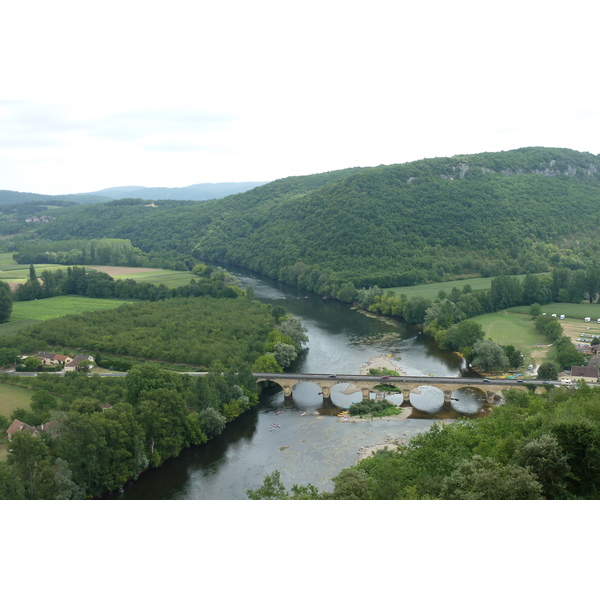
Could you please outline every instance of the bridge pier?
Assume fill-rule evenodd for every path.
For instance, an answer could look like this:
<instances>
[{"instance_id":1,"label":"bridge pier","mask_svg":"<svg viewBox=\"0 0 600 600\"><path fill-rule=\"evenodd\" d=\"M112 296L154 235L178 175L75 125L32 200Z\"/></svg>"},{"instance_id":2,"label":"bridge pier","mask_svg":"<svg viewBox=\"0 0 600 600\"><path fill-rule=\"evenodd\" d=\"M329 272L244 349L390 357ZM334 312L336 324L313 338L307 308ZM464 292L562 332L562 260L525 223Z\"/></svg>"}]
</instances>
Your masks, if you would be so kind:
<instances>
[{"instance_id":1,"label":"bridge pier","mask_svg":"<svg viewBox=\"0 0 600 600\"><path fill-rule=\"evenodd\" d=\"M364 400L368 399L370 394L370 389L368 388L363 388L365 387L361 388L362 398Z\"/></svg>"},{"instance_id":2,"label":"bridge pier","mask_svg":"<svg viewBox=\"0 0 600 600\"><path fill-rule=\"evenodd\" d=\"M329 399L331 394L331 390L330 387L326 386L321 386L321 387L323 394L323 398L325 399Z\"/></svg>"},{"instance_id":3,"label":"bridge pier","mask_svg":"<svg viewBox=\"0 0 600 600\"><path fill-rule=\"evenodd\" d=\"M452 398L452 393L454 393L450 390L446 390L442 393L444 393L444 402L446 403L450 403Z\"/></svg>"},{"instance_id":4,"label":"bridge pier","mask_svg":"<svg viewBox=\"0 0 600 600\"><path fill-rule=\"evenodd\" d=\"M282 385L284 395L284 399L288 399L292 397L292 391L293 389L291 385Z\"/></svg>"}]
</instances>

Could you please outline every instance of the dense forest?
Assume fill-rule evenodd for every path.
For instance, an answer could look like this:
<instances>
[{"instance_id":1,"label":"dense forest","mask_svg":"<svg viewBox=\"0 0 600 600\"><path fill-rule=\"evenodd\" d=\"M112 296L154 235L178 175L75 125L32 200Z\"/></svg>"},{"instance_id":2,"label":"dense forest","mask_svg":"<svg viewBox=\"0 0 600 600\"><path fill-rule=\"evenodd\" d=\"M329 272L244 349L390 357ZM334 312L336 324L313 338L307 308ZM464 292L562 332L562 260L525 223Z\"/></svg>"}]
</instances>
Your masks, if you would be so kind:
<instances>
[{"instance_id":1,"label":"dense forest","mask_svg":"<svg viewBox=\"0 0 600 600\"><path fill-rule=\"evenodd\" d=\"M547 271L556 266L572 268L595 263L600 247L596 234L600 218L600 159L591 154L562 149L528 148L504 152L431 159L396 165L342 170L323 174L282 179L227 198L200 203L182 202L158 202L150 208L140 201L122 200L91 207L75 207L38 228L33 241L114 238L127 239L145 253L156 252L173 260L208 259L236 264L321 294L336 297L342 284L350 282L356 287L408 285L470 275L489 276Z\"/></svg>"}]
</instances>

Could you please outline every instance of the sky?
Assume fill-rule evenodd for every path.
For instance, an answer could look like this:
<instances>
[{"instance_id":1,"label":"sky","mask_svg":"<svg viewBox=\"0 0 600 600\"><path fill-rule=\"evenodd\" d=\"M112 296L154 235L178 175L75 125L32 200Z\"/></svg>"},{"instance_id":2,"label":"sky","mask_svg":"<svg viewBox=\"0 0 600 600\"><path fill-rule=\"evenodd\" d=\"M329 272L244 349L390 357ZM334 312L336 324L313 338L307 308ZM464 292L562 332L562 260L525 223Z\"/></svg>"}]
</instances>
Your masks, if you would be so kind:
<instances>
[{"instance_id":1,"label":"sky","mask_svg":"<svg viewBox=\"0 0 600 600\"><path fill-rule=\"evenodd\" d=\"M0 102L0 189L49 194L88 192L124 185L179 187L200 183L264 181L353 167L400 163L424 158L537 146L560 147L600 154L600 114L596 68L596 25L600 10L589 0L562 2L528 0L482 1L329 1L220 0L216 2L110 0L93 4L69 0L22 0L3 10L3 98Z\"/></svg>"}]
</instances>

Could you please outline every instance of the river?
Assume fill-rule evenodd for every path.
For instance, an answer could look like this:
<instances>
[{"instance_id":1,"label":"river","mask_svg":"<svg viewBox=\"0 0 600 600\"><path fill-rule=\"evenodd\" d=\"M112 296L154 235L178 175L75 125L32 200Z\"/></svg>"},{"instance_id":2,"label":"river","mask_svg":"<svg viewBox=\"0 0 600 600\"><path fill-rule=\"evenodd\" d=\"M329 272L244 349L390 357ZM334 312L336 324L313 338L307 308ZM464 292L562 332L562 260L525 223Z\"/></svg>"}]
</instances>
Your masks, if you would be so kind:
<instances>
[{"instance_id":1,"label":"river","mask_svg":"<svg viewBox=\"0 0 600 600\"><path fill-rule=\"evenodd\" d=\"M312 483L322 490L333 490L331 479L342 469L355 464L360 448L384 442L388 438L409 438L430 428L436 419L454 418L462 414L478 415L483 402L466 392L444 407L441 392L426 389L410 401L419 406L410 418L398 421L367 421L359 423L343 422L335 416L340 409L361 398L360 394L344 395L345 384L339 384L332 390L331 405L325 405L317 387L309 383L300 383L294 388L292 401L285 403L282 391L270 389L263 391L260 404L227 426L224 434L204 445L184 450L178 458L167 461L162 467L144 472L138 480L127 485L121 493L110 495L114 499L246 499L247 490L261 485L266 475L278 469L285 485ZM366 362L377 356L391 356L407 375L465 376L470 374L464 362L459 356L440 350L435 343L411 326L393 319L367 315L336 301L323 299L318 296L235 267L230 269L244 284L254 287L255 298L273 305L282 305L293 315L301 318L309 336L307 348L291 367L289 371L315 373L357 373Z\"/></svg>"}]
</instances>

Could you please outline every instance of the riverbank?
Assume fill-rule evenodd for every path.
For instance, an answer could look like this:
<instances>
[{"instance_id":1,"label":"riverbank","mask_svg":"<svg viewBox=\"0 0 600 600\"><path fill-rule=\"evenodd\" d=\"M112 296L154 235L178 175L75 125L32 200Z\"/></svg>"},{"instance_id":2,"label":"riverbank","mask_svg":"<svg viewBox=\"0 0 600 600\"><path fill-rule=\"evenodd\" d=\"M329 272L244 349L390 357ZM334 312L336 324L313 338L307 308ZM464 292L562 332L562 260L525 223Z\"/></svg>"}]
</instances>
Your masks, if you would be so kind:
<instances>
[{"instance_id":1,"label":"riverbank","mask_svg":"<svg viewBox=\"0 0 600 600\"><path fill-rule=\"evenodd\" d=\"M399 375L407 375L398 364L398 359L391 355L381 355L371 359L362 365L358 372L362 375L367 375L371 369L386 369L398 372Z\"/></svg>"},{"instance_id":2,"label":"riverbank","mask_svg":"<svg viewBox=\"0 0 600 600\"><path fill-rule=\"evenodd\" d=\"M388 437L383 443L370 446L361 447L358 451L357 463L364 459L370 457L377 452L381 450L395 450L401 446L409 445L410 437L405 436L401 437Z\"/></svg>"}]
</instances>

